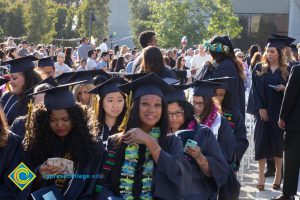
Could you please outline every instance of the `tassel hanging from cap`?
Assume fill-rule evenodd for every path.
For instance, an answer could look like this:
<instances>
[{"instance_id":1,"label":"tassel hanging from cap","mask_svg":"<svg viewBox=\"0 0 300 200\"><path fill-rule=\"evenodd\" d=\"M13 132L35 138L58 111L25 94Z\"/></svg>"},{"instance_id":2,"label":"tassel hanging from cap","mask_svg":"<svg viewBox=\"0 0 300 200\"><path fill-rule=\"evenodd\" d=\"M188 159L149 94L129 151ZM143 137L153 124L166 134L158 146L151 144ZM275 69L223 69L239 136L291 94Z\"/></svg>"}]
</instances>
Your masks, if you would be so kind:
<instances>
[{"instance_id":1,"label":"tassel hanging from cap","mask_svg":"<svg viewBox=\"0 0 300 200\"><path fill-rule=\"evenodd\" d=\"M129 95L126 95L126 102L127 110L121 124L120 125L118 129L120 131L124 131L127 125L129 118L130 111L132 104L132 91L130 91Z\"/></svg>"},{"instance_id":2,"label":"tassel hanging from cap","mask_svg":"<svg viewBox=\"0 0 300 200\"><path fill-rule=\"evenodd\" d=\"M33 106L32 98L31 98L27 106L28 106L28 110L27 115L25 127L26 127L25 140L26 141L30 141L31 130L30 129L30 123L32 114ZM27 144L24 145L27 146Z\"/></svg>"},{"instance_id":3,"label":"tassel hanging from cap","mask_svg":"<svg viewBox=\"0 0 300 200\"><path fill-rule=\"evenodd\" d=\"M9 83L6 83L6 87L9 92L11 92L11 88Z\"/></svg>"}]
</instances>

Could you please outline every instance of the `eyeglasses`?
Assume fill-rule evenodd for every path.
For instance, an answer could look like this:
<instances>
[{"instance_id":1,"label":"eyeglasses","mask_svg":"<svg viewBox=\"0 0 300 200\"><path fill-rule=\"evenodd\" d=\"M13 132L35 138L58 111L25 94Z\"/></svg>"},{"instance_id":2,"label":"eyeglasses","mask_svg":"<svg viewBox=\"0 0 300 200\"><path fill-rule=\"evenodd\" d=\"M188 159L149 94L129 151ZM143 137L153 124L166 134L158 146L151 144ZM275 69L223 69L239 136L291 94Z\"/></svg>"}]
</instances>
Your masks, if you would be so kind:
<instances>
[{"instance_id":1,"label":"eyeglasses","mask_svg":"<svg viewBox=\"0 0 300 200\"><path fill-rule=\"evenodd\" d=\"M187 60L180 60L185 62Z\"/></svg>"},{"instance_id":2,"label":"eyeglasses","mask_svg":"<svg viewBox=\"0 0 300 200\"><path fill-rule=\"evenodd\" d=\"M177 118L182 117L184 112L185 111L178 111L174 112L168 112L169 119L170 118L174 118L174 116Z\"/></svg>"},{"instance_id":3,"label":"eyeglasses","mask_svg":"<svg viewBox=\"0 0 300 200\"><path fill-rule=\"evenodd\" d=\"M203 106L204 104L204 102L198 102L192 101L193 106Z\"/></svg>"}]
</instances>

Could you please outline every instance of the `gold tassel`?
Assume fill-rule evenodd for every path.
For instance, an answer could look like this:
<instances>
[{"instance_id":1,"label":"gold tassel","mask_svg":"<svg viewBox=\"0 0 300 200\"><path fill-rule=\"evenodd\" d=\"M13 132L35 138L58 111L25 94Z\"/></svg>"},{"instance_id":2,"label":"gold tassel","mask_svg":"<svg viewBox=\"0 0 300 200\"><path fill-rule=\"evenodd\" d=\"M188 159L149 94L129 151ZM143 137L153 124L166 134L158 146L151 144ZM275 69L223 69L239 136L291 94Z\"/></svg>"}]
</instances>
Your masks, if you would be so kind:
<instances>
[{"instance_id":1,"label":"gold tassel","mask_svg":"<svg viewBox=\"0 0 300 200\"><path fill-rule=\"evenodd\" d=\"M28 141L26 142L30 141L30 124L32 113L33 107L33 103L31 98L30 100L27 106L28 106L28 109L26 122L25 127L26 127L25 140L26 141ZM26 146L28 145L26 144L25 144Z\"/></svg>"},{"instance_id":2,"label":"gold tassel","mask_svg":"<svg viewBox=\"0 0 300 200\"><path fill-rule=\"evenodd\" d=\"M125 129L127 125L129 119L130 109L132 105L132 91L130 91L129 95L126 95L126 100L127 110L121 124L120 125L118 129L120 132L125 131Z\"/></svg>"},{"instance_id":3,"label":"gold tassel","mask_svg":"<svg viewBox=\"0 0 300 200\"><path fill-rule=\"evenodd\" d=\"M10 93L11 91L10 85L7 81L6 86L6 87Z\"/></svg>"},{"instance_id":4,"label":"gold tassel","mask_svg":"<svg viewBox=\"0 0 300 200\"><path fill-rule=\"evenodd\" d=\"M97 95L94 95L92 104L93 114L94 127L97 131L98 118L99 112L99 103Z\"/></svg>"}]
</instances>

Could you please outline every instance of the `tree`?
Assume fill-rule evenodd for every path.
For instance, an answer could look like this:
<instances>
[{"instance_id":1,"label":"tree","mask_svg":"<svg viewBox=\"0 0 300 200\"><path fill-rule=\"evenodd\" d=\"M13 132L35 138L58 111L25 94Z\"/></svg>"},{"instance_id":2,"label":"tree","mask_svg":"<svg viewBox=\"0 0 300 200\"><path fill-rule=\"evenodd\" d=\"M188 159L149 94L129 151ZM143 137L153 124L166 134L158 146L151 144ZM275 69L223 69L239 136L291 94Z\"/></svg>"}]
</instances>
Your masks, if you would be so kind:
<instances>
[{"instance_id":1,"label":"tree","mask_svg":"<svg viewBox=\"0 0 300 200\"><path fill-rule=\"evenodd\" d=\"M129 0L129 7L131 16L130 17L129 24L131 28L131 31L133 35L133 41L136 46L140 45L139 44L138 38L140 33L148 29L146 23L145 23L150 15L150 12L148 2L144 0Z\"/></svg>"},{"instance_id":2,"label":"tree","mask_svg":"<svg viewBox=\"0 0 300 200\"><path fill-rule=\"evenodd\" d=\"M7 10L4 23L4 33L6 36L10 36L17 37L24 36L25 29L24 24L24 6L22 1L19 0L7 7Z\"/></svg>"},{"instance_id":3,"label":"tree","mask_svg":"<svg viewBox=\"0 0 300 200\"><path fill-rule=\"evenodd\" d=\"M242 29L238 23L238 19L234 16L231 3L231 0L152 0L148 2L150 12L150 16L146 22L149 28L153 28L157 35L159 46L168 48L174 46L179 46L182 37L187 35L188 43L191 44L196 44L200 43L204 40L217 34L226 34L233 38L238 36Z\"/></svg>"},{"instance_id":4,"label":"tree","mask_svg":"<svg viewBox=\"0 0 300 200\"><path fill-rule=\"evenodd\" d=\"M79 7L78 20L78 22L77 29L80 35L84 36L88 36L89 34L89 29L90 11L92 11L95 18L92 25L91 34L93 36L101 39L108 36L108 18L110 13L109 4L108 6L109 0L83 0Z\"/></svg>"}]
</instances>

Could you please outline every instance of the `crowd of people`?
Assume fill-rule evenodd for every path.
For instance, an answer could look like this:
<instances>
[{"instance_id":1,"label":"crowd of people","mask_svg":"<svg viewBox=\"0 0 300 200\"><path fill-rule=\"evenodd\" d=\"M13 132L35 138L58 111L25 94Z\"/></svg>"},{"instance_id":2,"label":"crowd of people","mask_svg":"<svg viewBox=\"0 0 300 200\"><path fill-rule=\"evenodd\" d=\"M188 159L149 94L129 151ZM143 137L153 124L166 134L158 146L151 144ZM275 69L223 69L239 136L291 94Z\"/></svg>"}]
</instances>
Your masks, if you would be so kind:
<instances>
[{"instance_id":1,"label":"crowd of people","mask_svg":"<svg viewBox=\"0 0 300 200\"><path fill-rule=\"evenodd\" d=\"M140 33L139 41L142 49L115 45L113 49L109 49L106 37L98 47L89 44L88 38L82 37L80 46L59 48L42 44L36 45L23 41L17 46L11 38L1 44L1 62L0 155L0 199L93 199L106 200L121 199L132 200L136 199L197 200L239 200L240 186L237 176L244 155L249 145L245 123L246 113L253 115L255 120L254 138L255 150L255 158L259 165L259 178L257 182L257 190L264 191L265 177L274 176L273 189L279 191L283 180L283 195L271 199L278 200L291 200L296 195L299 171L298 145L300 128L298 121L300 109L299 76L300 64L297 46L293 45L294 38L273 34L266 38L266 46L252 45L247 53L233 46L229 36L216 36L194 47L189 48L183 43L180 49L161 49L157 43L156 34L150 30ZM13 183L9 176L22 161L37 177L29 181L27 174L19 175ZM17 185L18 180L29 182L21 191ZM284 169L282 170L284 153Z\"/></svg>"}]
</instances>

